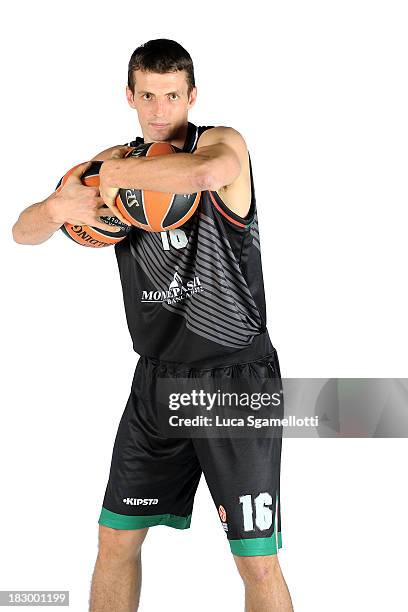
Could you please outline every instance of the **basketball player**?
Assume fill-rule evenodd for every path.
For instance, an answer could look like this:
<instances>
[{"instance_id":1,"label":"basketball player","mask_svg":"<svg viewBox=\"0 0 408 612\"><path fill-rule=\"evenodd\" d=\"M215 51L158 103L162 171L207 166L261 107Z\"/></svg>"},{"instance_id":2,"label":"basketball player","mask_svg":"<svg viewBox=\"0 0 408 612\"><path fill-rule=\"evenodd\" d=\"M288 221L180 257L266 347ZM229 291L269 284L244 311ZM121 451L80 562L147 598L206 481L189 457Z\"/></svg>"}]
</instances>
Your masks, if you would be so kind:
<instances>
[{"instance_id":1,"label":"basketball player","mask_svg":"<svg viewBox=\"0 0 408 612\"><path fill-rule=\"evenodd\" d=\"M202 192L198 210L181 228L155 234L133 227L129 235L115 246L128 324L135 352L140 355L127 404L121 419L113 450L110 472L99 518L99 549L92 581L90 604L91 612L134 611L138 608L141 585L141 548L149 527L164 525L178 529L189 529L195 493L203 471L245 588L246 612L292 611L293 607L276 555L282 546L280 504L281 437L235 439L169 438L159 434L154 408L154 384L157 376L186 377L193 372L197 377L280 377L278 357L267 330L257 213L250 158L242 135L231 127L196 126L188 121L188 112L197 100L192 57L175 40L151 40L135 50L130 59L126 92L129 105L137 111L143 137L101 152L92 159L102 160L99 189L83 186L79 178L90 162L80 165L60 191L24 210L12 229L15 242L34 245L45 241L65 222L105 227L99 218L109 210L125 222L114 202L119 187L129 187L173 193ZM167 141L183 150L180 154L123 159L127 150L143 142ZM175 291L180 300L145 300L143 296ZM183 291L189 280L198 291Z\"/></svg>"}]
</instances>

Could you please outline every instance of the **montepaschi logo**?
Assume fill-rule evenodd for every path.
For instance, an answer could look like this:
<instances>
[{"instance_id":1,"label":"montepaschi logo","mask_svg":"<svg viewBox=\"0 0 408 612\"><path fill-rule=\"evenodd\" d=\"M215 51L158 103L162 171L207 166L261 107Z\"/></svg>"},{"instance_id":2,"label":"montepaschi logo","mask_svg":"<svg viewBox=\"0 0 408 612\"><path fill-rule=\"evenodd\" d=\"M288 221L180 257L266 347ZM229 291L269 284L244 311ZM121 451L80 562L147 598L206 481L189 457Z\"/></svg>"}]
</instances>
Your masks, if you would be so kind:
<instances>
[{"instance_id":1,"label":"montepaschi logo","mask_svg":"<svg viewBox=\"0 0 408 612\"><path fill-rule=\"evenodd\" d=\"M122 502L128 505L154 505L158 504L159 499L155 498L124 498Z\"/></svg>"},{"instance_id":2,"label":"montepaschi logo","mask_svg":"<svg viewBox=\"0 0 408 612\"><path fill-rule=\"evenodd\" d=\"M169 304L173 304L190 297L195 293L204 291L198 276L196 276L191 280L184 282L180 275L176 272L167 290L143 290L142 295L141 302L166 302Z\"/></svg>"}]
</instances>

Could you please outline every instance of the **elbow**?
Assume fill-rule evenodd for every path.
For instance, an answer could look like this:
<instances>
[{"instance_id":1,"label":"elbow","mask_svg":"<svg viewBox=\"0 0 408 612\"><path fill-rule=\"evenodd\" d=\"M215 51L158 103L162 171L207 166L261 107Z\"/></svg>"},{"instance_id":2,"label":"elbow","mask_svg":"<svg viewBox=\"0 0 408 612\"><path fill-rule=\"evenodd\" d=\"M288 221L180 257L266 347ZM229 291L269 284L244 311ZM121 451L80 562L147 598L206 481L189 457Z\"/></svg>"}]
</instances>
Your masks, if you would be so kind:
<instances>
[{"instance_id":1,"label":"elbow","mask_svg":"<svg viewBox=\"0 0 408 612\"><path fill-rule=\"evenodd\" d=\"M14 225L13 224L12 231L12 236L14 241L18 244L25 245L29 245L34 243L27 241L27 237L23 234L19 228L19 221L18 219Z\"/></svg>"},{"instance_id":2,"label":"elbow","mask_svg":"<svg viewBox=\"0 0 408 612\"><path fill-rule=\"evenodd\" d=\"M19 233L18 226L18 221L13 225L12 230L12 236L14 241L19 244L24 244L24 242L22 240L21 234Z\"/></svg>"},{"instance_id":3,"label":"elbow","mask_svg":"<svg viewBox=\"0 0 408 612\"><path fill-rule=\"evenodd\" d=\"M196 176L195 185L195 191L212 191L216 188L213 187L214 183L214 181L211 175L202 173Z\"/></svg>"},{"instance_id":4,"label":"elbow","mask_svg":"<svg viewBox=\"0 0 408 612\"><path fill-rule=\"evenodd\" d=\"M230 163L227 161L220 163L220 160L210 161L204 162L198 174L197 181L200 186L199 191L216 191L234 182L239 175L241 170L239 162L237 163Z\"/></svg>"},{"instance_id":5,"label":"elbow","mask_svg":"<svg viewBox=\"0 0 408 612\"><path fill-rule=\"evenodd\" d=\"M211 189L210 185L212 181L210 165L206 159L200 161L194 169L191 177L192 181L192 191L196 192L205 191Z\"/></svg>"}]
</instances>

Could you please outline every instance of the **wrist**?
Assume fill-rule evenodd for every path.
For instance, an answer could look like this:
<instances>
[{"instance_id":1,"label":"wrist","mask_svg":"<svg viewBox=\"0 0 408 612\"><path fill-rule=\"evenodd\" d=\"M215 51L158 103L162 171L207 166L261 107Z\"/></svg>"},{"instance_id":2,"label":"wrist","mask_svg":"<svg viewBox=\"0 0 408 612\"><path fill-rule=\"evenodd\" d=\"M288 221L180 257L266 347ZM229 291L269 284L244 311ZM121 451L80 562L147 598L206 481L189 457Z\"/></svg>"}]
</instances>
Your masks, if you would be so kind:
<instances>
[{"instance_id":1,"label":"wrist","mask_svg":"<svg viewBox=\"0 0 408 612\"><path fill-rule=\"evenodd\" d=\"M44 201L44 210L49 222L56 224L60 226L64 224L65 220L62 208L62 199L60 193L55 192Z\"/></svg>"},{"instance_id":2,"label":"wrist","mask_svg":"<svg viewBox=\"0 0 408 612\"><path fill-rule=\"evenodd\" d=\"M112 158L114 159L109 159L103 162L99 172L100 181L108 188L120 188L119 182L120 183L119 177L122 166L124 160L121 158Z\"/></svg>"}]
</instances>

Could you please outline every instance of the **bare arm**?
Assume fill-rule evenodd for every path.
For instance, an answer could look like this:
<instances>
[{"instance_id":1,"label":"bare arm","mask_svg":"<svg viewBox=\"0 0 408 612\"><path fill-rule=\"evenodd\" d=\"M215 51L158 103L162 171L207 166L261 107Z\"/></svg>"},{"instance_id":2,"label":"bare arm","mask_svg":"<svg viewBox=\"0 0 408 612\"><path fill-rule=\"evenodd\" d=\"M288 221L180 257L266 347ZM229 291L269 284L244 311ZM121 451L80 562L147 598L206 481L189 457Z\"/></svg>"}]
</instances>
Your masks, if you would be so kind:
<instances>
[{"instance_id":1,"label":"bare arm","mask_svg":"<svg viewBox=\"0 0 408 612\"><path fill-rule=\"evenodd\" d=\"M248 211L250 199L250 184L248 154L245 142L240 133L230 127L216 127L205 131L199 138L196 151L192 154L182 153L148 157L132 157L124 159L109 159L103 165L100 172L100 193L104 201L111 209L113 213L117 214L114 202L118 188L135 188L172 193L191 193L207 190L221 192L226 204L238 214L245 215Z\"/></svg>"},{"instance_id":2,"label":"bare arm","mask_svg":"<svg viewBox=\"0 0 408 612\"><path fill-rule=\"evenodd\" d=\"M208 188L205 165L206 160L200 156L188 153L178 153L176 156L172 154L148 157L134 157L123 159L116 159L105 162L101 170L101 177L108 187L117 188L135 188L172 193L194 193Z\"/></svg>"},{"instance_id":3,"label":"bare arm","mask_svg":"<svg viewBox=\"0 0 408 612\"><path fill-rule=\"evenodd\" d=\"M54 192L44 200L28 207L22 211L12 229L13 238L18 244L37 245L46 241L66 222L74 224L88 224L95 227L106 228L105 224L98 218L102 215L111 215L110 210L104 206L98 188L84 186L79 178L91 162L85 162L76 169L60 192ZM109 159L114 155L124 155L129 147L113 147L100 153L93 158L100 160Z\"/></svg>"},{"instance_id":4,"label":"bare arm","mask_svg":"<svg viewBox=\"0 0 408 612\"><path fill-rule=\"evenodd\" d=\"M53 213L53 208L57 194L53 193L43 201L31 205L21 212L19 217L12 229L13 238L17 243L31 245L40 244L48 240L64 223L56 220Z\"/></svg>"},{"instance_id":5,"label":"bare arm","mask_svg":"<svg viewBox=\"0 0 408 612\"><path fill-rule=\"evenodd\" d=\"M101 170L101 180L105 182L108 187L119 188L134 188L173 193L191 193L204 190L216 190L232 183L238 176L241 169L239 157L235 151L236 143L243 139L234 129L221 127L211 129L200 136L195 153L179 153L175 155L166 155L147 157L134 157L123 159L112 159L107 161Z\"/></svg>"}]
</instances>

